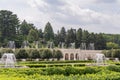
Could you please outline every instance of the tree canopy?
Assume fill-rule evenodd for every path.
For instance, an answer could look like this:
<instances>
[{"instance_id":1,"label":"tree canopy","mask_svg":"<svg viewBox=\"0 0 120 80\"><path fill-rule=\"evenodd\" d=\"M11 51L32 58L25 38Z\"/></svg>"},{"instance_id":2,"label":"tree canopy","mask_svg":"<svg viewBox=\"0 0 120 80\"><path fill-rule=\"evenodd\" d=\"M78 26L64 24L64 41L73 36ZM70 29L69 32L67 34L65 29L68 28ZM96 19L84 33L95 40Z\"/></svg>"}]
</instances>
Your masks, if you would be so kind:
<instances>
[{"instance_id":1,"label":"tree canopy","mask_svg":"<svg viewBox=\"0 0 120 80\"><path fill-rule=\"evenodd\" d=\"M81 44L82 43L86 43L87 50L90 45L90 43L94 43L95 49L98 50L107 49L116 48L120 48L120 34L110 34L98 33L90 32L81 28L76 29L70 28L72 29L65 29L65 27L62 27L60 30L56 31L58 33L54 33L53 27L52 26L50 22L46 23L44 30L36 28L37 27L33 25L35 24L29 23L25 20L21 21L18 19L17 15L10 11L6 10L0 10L0 47L6 47L8 42L11 41L15 41L15 44L17 48L20 48L23 42L24 41L28 40L31 44L32 43L37 40L42 47L46 47L48 44L46 43L50 42L48 43L52 42L55 47L59 47L64 46L66 48L70 48L71 46L71 44L75 44L75 48L80 48Z\"/></svg>"},{"instance_id":2,"label":"tree canopy","mask_svg":"<svg viewBox=\"0 0 120 80\"><path fill-rule=\"evenodd\" d=\"M44 39L47 41L53 41L54 37L54 34L51 24L48 22L45 27L44 34Z\"/></svg>"},{"instance_id":3,"label":"tree canopy","mask_svg":"<svg viewBox=\"0 0 120 80\"><path fill-rule=\"evenodd\" d=\"M19 21L17 15L12 13L11 11L3 10L1 10L0 13L0 37L3 39L0 40L2 44L3 43L7 43L7 41L12 40L15 38L16 34L16 30L18 29L19 25Z\"/></svg>"}]
</instances>

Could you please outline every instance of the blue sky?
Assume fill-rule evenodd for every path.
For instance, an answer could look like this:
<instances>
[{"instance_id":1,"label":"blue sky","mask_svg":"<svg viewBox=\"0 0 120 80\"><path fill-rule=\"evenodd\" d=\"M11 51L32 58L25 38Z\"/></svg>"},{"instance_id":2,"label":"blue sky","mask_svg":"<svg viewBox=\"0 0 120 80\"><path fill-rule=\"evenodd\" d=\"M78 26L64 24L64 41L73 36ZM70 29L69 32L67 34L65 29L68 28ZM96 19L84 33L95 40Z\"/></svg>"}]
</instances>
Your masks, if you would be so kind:
<instances>
[{"instance_id":1,"label":"blue sky","mask_svg":"<svg viewBox=\"0 0 120 80\"><path fill-rule=\"evenodd\" d=\"M109 33L120 34L120 0L0 0L0 10L9 10L18 15L18 16L21 21L25 19L26 20L31 23L35 24L36 27L44 29L46 23L49 21L52 25L55 32L63 26L67 29L72 28L78 29L80 27L87 30L91 32L99 33L100 32Z\"/></svg>"}]
</instances>

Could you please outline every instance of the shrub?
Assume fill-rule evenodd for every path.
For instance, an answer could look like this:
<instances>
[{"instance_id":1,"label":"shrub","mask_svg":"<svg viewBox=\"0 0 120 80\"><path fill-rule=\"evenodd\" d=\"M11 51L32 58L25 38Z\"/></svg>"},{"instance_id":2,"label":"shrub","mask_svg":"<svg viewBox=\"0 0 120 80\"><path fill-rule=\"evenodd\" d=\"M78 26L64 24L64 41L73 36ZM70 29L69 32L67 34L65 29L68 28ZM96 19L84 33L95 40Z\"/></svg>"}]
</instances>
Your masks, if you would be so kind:
<instances>
[{"instance_id":1,"label":"shrub","mask_svg":"<svg viewBox=\"0 0 120 80\"><path fill-rule=\"evenodd\" d=\"M32 50L30 54L30 58L34 59L39 58L40 58L40 55L38 50L37 49L33 49L35 50Z\"/></svg>"},{"instance_id":2,"label":"shrub","mask_svg":"<svg viewBox=\"0 0 120 80\"><path fill-rule=\"evenodd\" d=\"M100 71L101 70L91 67L86 67L84 70L84 74L93 74L94 72L94 74Z\"/></svg>"},{"instance_id":3,"label":"shrub","mask_svg":"<svg viewBox=\"0 0 120 80\"><path fill-rule=\"evenodd\" d=\"M85 66L85 64L74 64L74 67L78 67Z\"/></svg>"},{"instance_id":4,"label":"shrub","mask_svg":"<svg viewBox=\"0 0 120 80\"><path fill-rule=\"evenodd\" d=\"M1 51L2 55L4 53L13 53L13 50L9 48L3 48Z\"/></svg>"},{"instance_id":5,"label":"shrub","mask_svg":"<svg viewBox=\"0 0 120 80\"><path fill-rule=\"evenodd\" d=\"M24 64L27 66L31 68L35 68L48 67L68 67L68 66L72 67L72 65L70 64Z\"/></svg>"},{"instance_id":6,"label":"shrub","mask_svg":"<svg viewBox=\"0 0 120 80\"><path fill-rule=\"evenodd\" d=\"M46 67L46 64L27 64L25 65L31 68L42 68Z\"/></svg>"},{"instance_id":7,"label":"shrub","mask_svg":"<svg viewBox=\"0 0 120 80\"><path fill-rule=\"evenodd\" d=\"M115 65L120 65L120 63L118 62L116 62Z\"/></svg>"},{"instance_id":8,"label":"shrub","mask_svg":"<svg viewBox=\"0 0 120 80\"><path fill-rule=\"evenodd\" d=\"M40 57L42 57L42 56L44 49L40 49L38 50L39 52Z\"/></svg>"},{"instance_id":9,"label":"shrub","mask_svg":"<svg viewBox=\"0 0 120 80\"><path fill-rule=\"evenodd\" d=\"M41 57L44 59L50 60L48 59L52 58L52 51L48 49L45 49L43 52Z\"/></svg>"},{"instance_id":10,"label":"shrub","mask_svg":"<svg viewBox=\"0 0 120 80\"><path fill-rule=\"evenodd\" d=\"M106 57L119 58L120 58L120 54L118 53L120 53L120 49L114 49L110 50L105 51L107 50L105 50L101 53L104 53Z\"/></svg>"},{"instance_id":11,"label":"shrub","mask_svg":"<svg viewBox=\"0 0 120 80\"><path fill-rule=\"evenodd\" d=\"M106 68L111 71L120 72L120 67L119 67L115 65L111 65Z\"/></svg>"},{"instance_id":12,"label":"shrub","mask_svg":"<svg viewBox=\"0 0 120 80\"><path fill-rule=\"evenodd\" d=\"M25 59L29 57L29 56L25 49L20 49L19 49L17 54L16 52L16 58L19 59Z\"/></svg>"},{"instance_id":13,"label":"shrub","mask_svg":"<svg viewBox=\"0 0 120 80\"><path fill-rule=\"evenodd\" d=\"M77 69L73 67L66 67L65 70L64 75L69 76L71 74L76 75L74 74L79 74L79 69Z\"/></svg>"},{"instance_id":14,"label":"shrub","mask_svg":"<svg viewBox=\"0 0 120 80\"><path fill-rule=\"evenodd\" d=\"M57 60L60 60L60 58L63 58L63 55L61 51L59 50L58 49L55 53L55 58L57 58Z\"/></svg>"},{"instance_id":15,"label":"shrub","mask_svg":"<svg viewBox=\"0 0 120 80\"><path fill-rule=\"evenodd\" d=\"M46 71L47 75L55 75L53 74L59 75L64 73L64 70L61 68L47 68Z\"/></svg>"},{"instance_id":16,"label":"shrub","mask_svg":"<svg viewBox=\"0 0 120 80\"><path fill-rule=\"evenodd\" d=\"M92 61L86 61L88 60L84 61L79 61L81 60L77 61L64 61L60 60L62 61L38 61L40 62L36 61L32 61L22 62L22 64L54 64L61 63L59 64L66 63L78 63L78 65L81 64L81 65L85 63L94 62Z\"/></svg>"}]
</instances>

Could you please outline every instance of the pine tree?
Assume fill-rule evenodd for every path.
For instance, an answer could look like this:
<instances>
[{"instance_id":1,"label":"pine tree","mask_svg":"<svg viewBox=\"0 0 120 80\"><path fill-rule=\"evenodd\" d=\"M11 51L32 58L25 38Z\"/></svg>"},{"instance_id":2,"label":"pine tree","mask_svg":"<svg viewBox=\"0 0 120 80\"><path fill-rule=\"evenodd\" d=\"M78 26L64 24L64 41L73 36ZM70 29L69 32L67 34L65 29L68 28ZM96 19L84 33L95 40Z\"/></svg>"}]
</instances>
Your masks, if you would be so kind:
<instances>
[{"instance_id":1,"label":"pine tree","mask_svg":"<svg viewBox=\"0 0 120 80\"><path fill-rule=\"evenodd\" d=\"M54 34L51 24L48 22L45 27L44 32L44 39L47 41L53 41L54 39Z\"/></svg>"}]
</instances>

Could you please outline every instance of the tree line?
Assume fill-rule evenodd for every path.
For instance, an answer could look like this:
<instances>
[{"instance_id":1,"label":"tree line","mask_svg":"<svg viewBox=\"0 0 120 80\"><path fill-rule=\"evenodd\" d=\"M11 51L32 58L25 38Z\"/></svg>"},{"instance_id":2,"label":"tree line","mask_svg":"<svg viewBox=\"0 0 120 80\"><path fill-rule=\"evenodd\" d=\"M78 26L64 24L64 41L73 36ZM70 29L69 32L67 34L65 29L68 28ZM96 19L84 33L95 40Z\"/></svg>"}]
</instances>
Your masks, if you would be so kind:
<instances>
[{"instance_id":1,"label":"tree line","mask_svg":"<svg viewBox=\"0 0 120 80\"><path fill-rule=\"evenodd\" d=\"M46 23L44 31L42 29L38 29L33 25L35 24L29 23L25 20L24 19L21 23L20 21L16 14L13 13L13 12L6 10L1 10L0 13L0 46L2 47L6 47L8 42L11 41L15 41L16 48L20 48L22 43L26 40L27 41L29 42L31 47L34 42L34 41L38 41L39 45L39 47L46 47L46 44L47 46L49 42L52 42L54 46L54 47L58 47L62 46L62 43L64 43L64 47L66 48L70 48L71 47L71 43L74 43L74 47L76 48L80 48L81 44L84 43L85 43L86 47L86 49L90 49L88 47L90 43L94 43L95 49L97 50L110 49L115 48L119 48L120 40L120 35L107 34L101 33L97 34L99 33L88 32L87 30L83 30L82 28L76 29L71 28L71 29L66 30L65 27L63 27L55 33L54 32L52 26L50 22ZM113 38L114 36L114 40Z\"/></svg>"}]
</instances>

